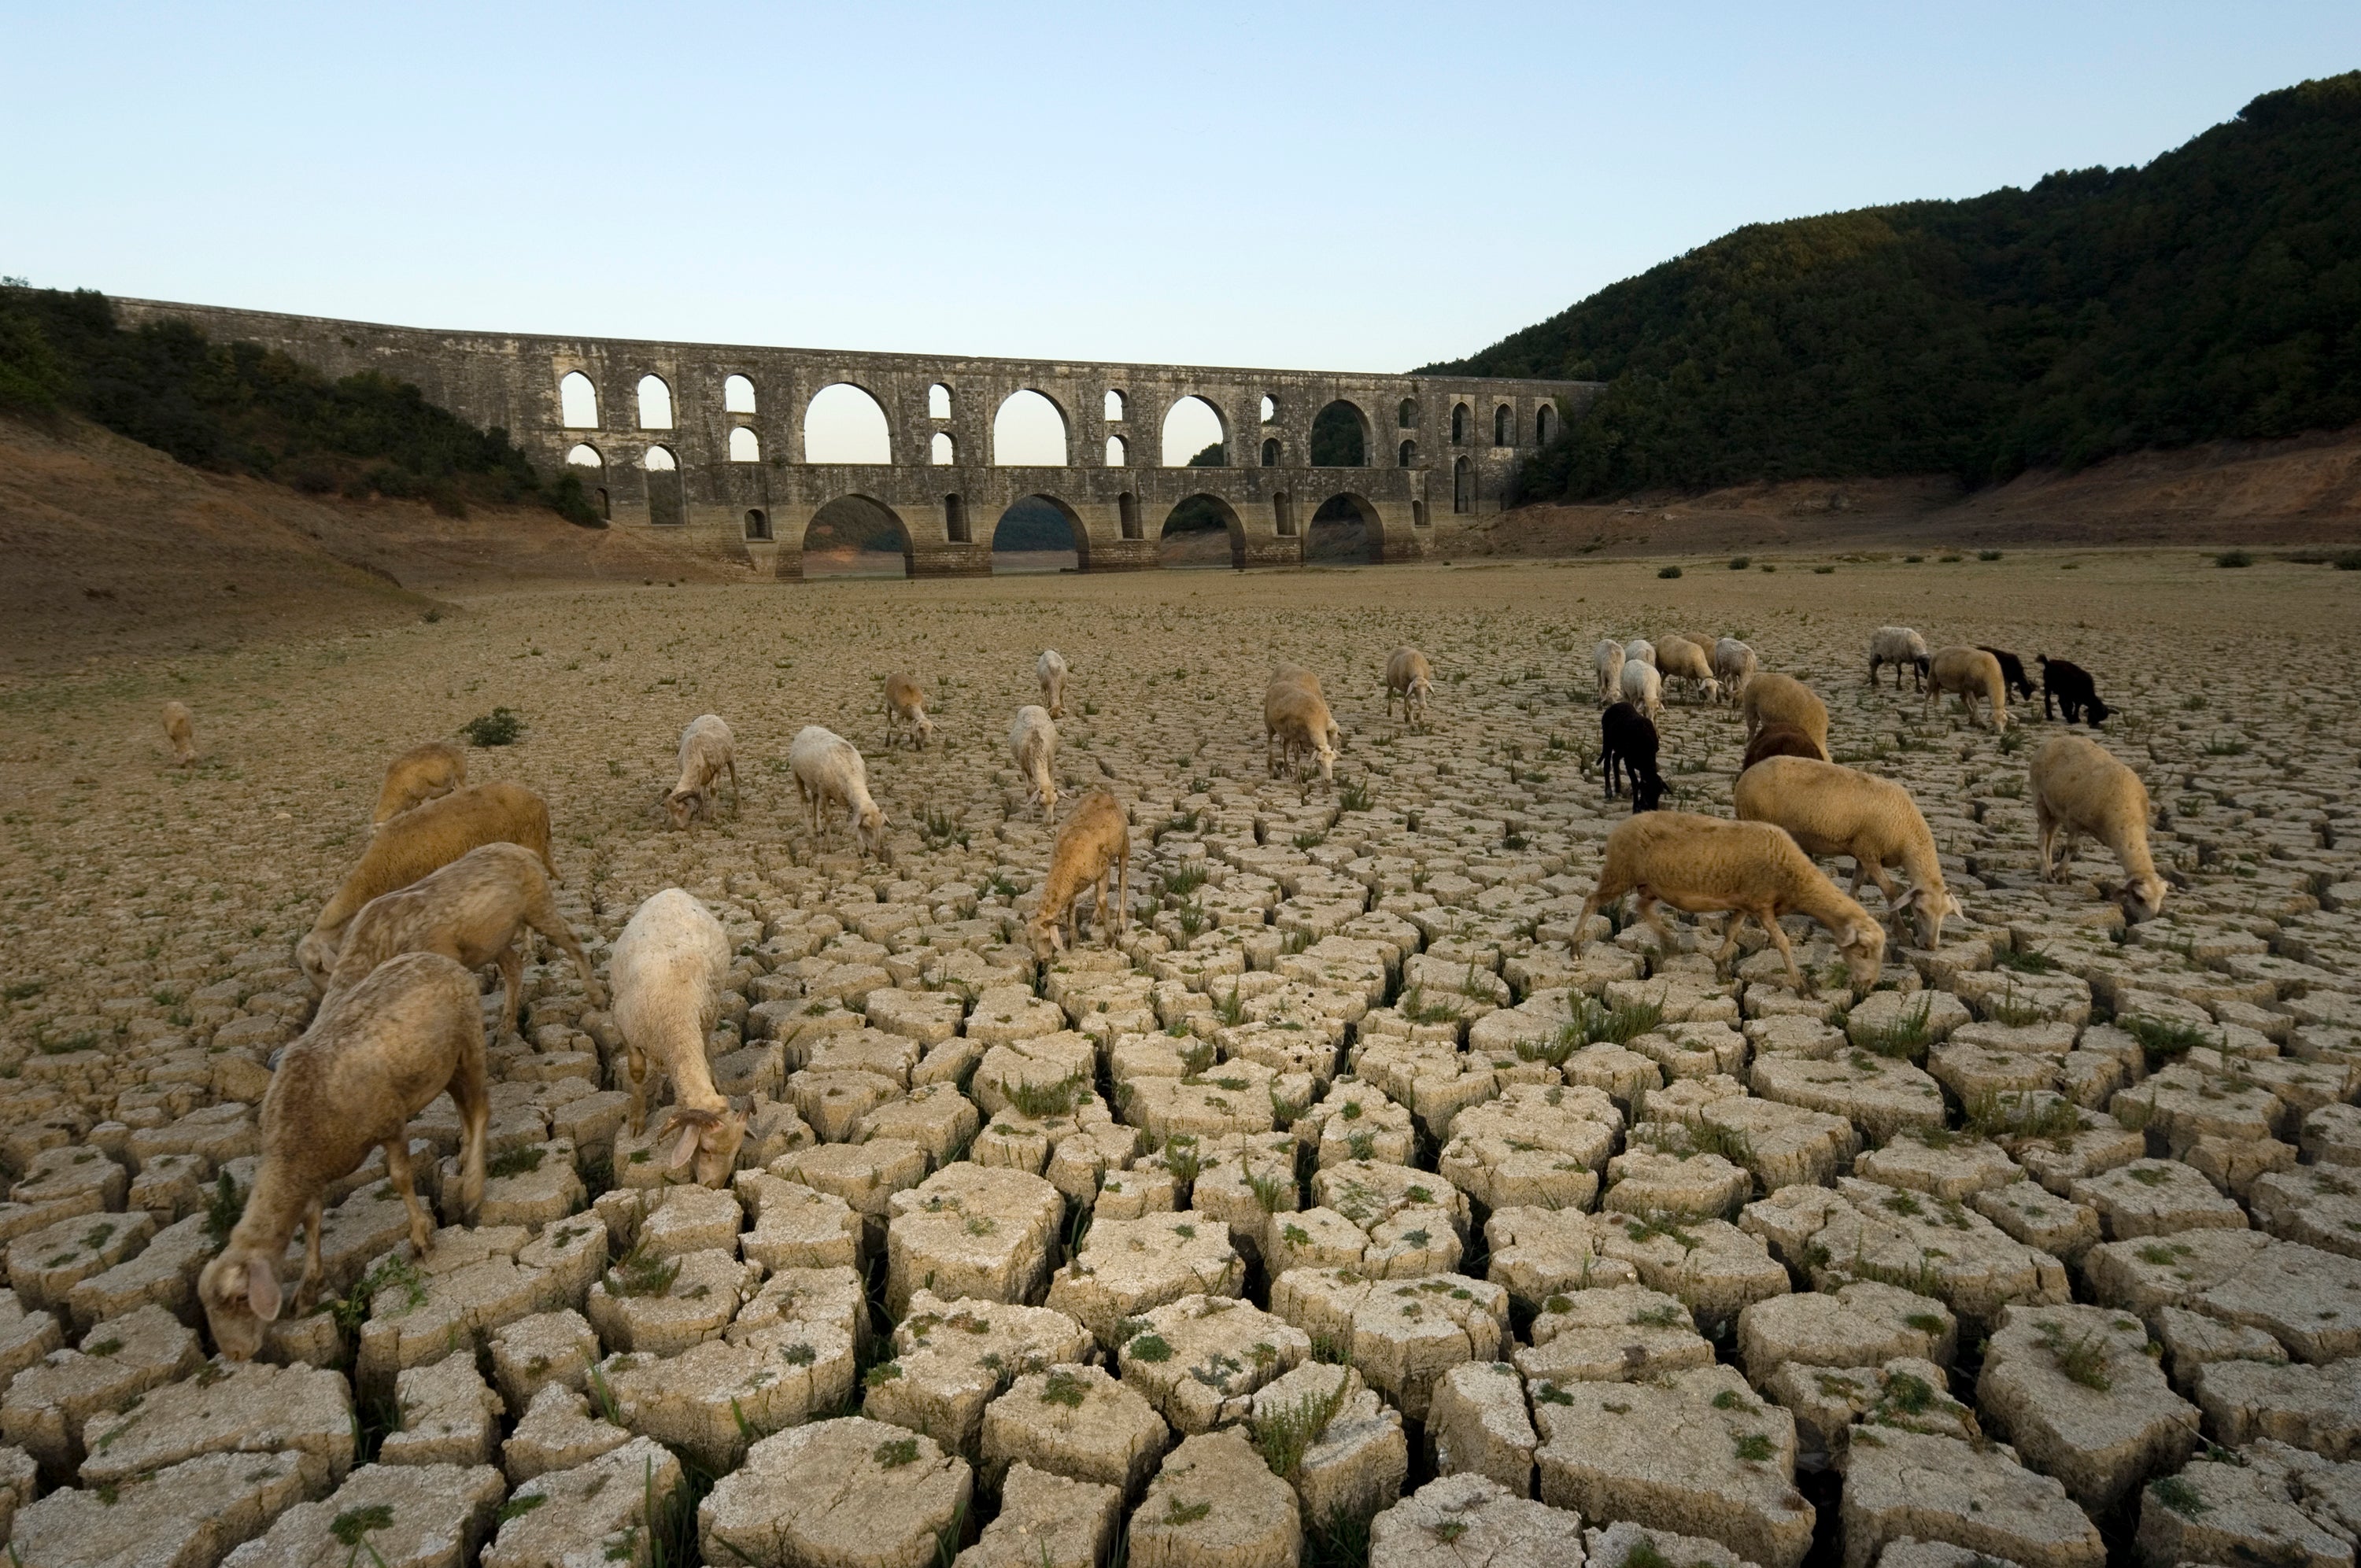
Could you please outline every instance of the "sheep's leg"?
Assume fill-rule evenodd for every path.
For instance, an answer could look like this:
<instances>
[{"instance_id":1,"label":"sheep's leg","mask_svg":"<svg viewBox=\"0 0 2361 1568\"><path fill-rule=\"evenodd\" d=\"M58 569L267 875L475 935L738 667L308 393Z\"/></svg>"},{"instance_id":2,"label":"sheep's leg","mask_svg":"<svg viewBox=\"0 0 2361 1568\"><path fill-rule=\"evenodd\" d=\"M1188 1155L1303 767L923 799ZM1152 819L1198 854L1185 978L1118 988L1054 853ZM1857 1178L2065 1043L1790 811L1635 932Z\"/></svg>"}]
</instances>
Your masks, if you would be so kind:
<instances>
[{"instance_id":1,"label":"sheep's leg","mask_svg":"<svg viewBox=\"0 0 2361 1568\"><path fill-rule=\"evenodd\" d=\"M382 1146L390 1183L401 1200L408 1213L410 1236L414 1256L422 1259L429 1249L434 1228L415 1188L414 1172L405 1131L385 1141Z\"/></svg>"},{"instance_id":2,"label":"sheep's leg","mask_svg":"<svg viewBox=\"0 0 2361 1568\"><path fill-rule=\"evenodd\" d=\"M1676 950L1675 939L1662 920L1657 897L1648 889L1643 887L1639 891L1635 910L1637 916L1646 924L1658 938L1661 952L1669 954Z\"/></svg>"},{"instance_id":3,"label":"sheep's leg","mask_svg":"<svg viewBox=\"0 0 2361 1568\"><path fill-rule=\"evenodd\" d=\"M537 932L570 957L583 982L587 997L594 1007L606 1006L604 990L595 977L586 954L567 922L564 919L545 888L528 913L529 928Z\"/></svg>"},{"instance_id":4,"label":"sheep's leg","mask_svg":"<svg viewBox=\"0 0 2361 1568\"><path fill-rule=\"evenodd\" d=\"M631 1134L634 1138L642 1135L644 1131L646 1090L648 1065L646 1058L637 1046L627 1043L627 1068L631 1087L631 1102L629 1112L629 1124Z\"/></svg>"},{"instance_id":5,"label":"sheep's leg","mask_svg":"<svg viewBox=\"0 0 2361 1568\"><path fill-rule=\"evenodd\" d=\"M477 1222L484 1192L489 1115L489 1104L482 1051L478 1048L454 1076L448 1088L462 1119L461 1184L457 1212L462 1223L471 1225Z\"/></svg>"},{"instance_id":6,"label":"sheep's leg","mask_svg":"<svg viewBox=\"0 0 2361 1568\"><path fill-rule=\"evenodd\" d=\"M501 1016L503 1033L520 1033L519 1010L522 961L519 938L513 936L496 959L504 987L504 1005ZM526 941L530 940L529 934L521 934Z\"/></svg>"},{"instance_id":7,"label":"sheep's leg","mask_svg":"<svg viewBox=\"0 0 2361 1568\"><path fill-rule=\"evenodd\" d=\"M1873 856L1864 859L1857 858L1853 894L1857 901L1861 872L1864 869L1883 894L1889 907L1895 905L1899 898L1894 883L1881 861Z\"/></svg>"},{"instance_id":8,"label":"sheep's leg","mask_svg":"<svg viewBox=\"0 0 2361 1568\"><path fill-rule=\"evenodd\" d=\"M1792 986L1799 995L1810 994L1811 991L1795 960L1790 942L1773 910L1764 909L1751 912L1764 929L1784 960Z\"/></svg>"},{"instance_id":9,"label":"sheep's leg","mask_svg":"<svg viewBox=\"0 0 2361 1568\"><path fill-rule=\"evenodd\" d=\"M1118 862L1117 882L1118 892L1115 911L1117 941L1121 940L1126 930L1128 905L1128 848L1126 840L1123 856Z\"/></svg>"},{"instance_id":10,"label":"sheep's leg","mask_svg":"<svg viewBox=\"0 0 2361 1568\"><path fill-rule=\"evenodd\" d=\"M303 1221L306 1235L305 1266L293 1299L293 1314L300 1315L309 1310L314 1291L323 1273L321 1252L324 1201L320 1194L314 1193L307 1205Z\"/></svg>"},{"instance_id":11,"label":"sheep's leg","mask_svg":"<svg viewBox=\"0 0 2361 1568\"><path fill-rule=\"evenodd\" d=\"M1726 975L1725 967L1740 945L1740 933L1745 918L1744 911L1733 911L1726 929L1724 943L1715 956L1714 960L1717 975Z\"/></svg>"},{"instance_id":12,"label":"sheep's leg","mask_svg":"<svg viewBox=\"0 0 2361 1568\"><path fill-rule=\"evenodd\" d=\"M1112 925L1108 905L1112 868L1103 867L1093 885L1094 918L1099 938L1103 944L1111 944Z\"/></svg>"}]
</instances>

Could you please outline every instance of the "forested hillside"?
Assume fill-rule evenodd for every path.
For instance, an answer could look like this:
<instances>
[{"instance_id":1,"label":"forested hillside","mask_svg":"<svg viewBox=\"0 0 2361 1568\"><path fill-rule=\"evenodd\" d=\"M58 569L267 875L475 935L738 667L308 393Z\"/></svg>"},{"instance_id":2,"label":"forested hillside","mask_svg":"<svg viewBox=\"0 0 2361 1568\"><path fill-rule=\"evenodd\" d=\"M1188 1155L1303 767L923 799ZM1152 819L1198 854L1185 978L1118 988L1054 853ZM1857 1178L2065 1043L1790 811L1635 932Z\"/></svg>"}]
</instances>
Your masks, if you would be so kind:
<instances>
[{"instance_id":1,"label":"forested hillside","mask_svg":"<svg viewBox=\"0 0 2361 1568\"><path fill-rule=\"evenodd\" d=\"M2339 428L2361 420L2361 71L2261 95L2237 115L2140 169L2074 170L1965 201L1916 203L1746 227L1607 290L1466 359L1425 368L1441 372L1603 379L1611 383L1595 407L1526 466L1523 499L1590 499L1663 486L1691 489L1750 480L1948 472L1972 485L2004 480L2030 466L2075 467L2135 449Z\"/></svg>"}]
</instances>

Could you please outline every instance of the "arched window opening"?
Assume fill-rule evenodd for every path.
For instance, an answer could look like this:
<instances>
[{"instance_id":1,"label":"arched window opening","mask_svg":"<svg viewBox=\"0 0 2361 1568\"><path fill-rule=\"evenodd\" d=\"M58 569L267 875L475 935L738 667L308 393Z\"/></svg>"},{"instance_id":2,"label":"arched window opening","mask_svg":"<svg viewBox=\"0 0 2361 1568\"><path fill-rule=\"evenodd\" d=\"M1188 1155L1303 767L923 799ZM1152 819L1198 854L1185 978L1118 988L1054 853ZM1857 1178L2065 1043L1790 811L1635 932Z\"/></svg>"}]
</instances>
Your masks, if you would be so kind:
<instances>
[{"instance_id":1,"label":"arched window opening","mask_svg":"<svg viewBox=\"0 0 2361 1568\"><path fill-rule=\"evenodd\" d=\"M651 430L669 430L675 427L672 398L668 384L660 377L651 374L642 378L637 385L636 392L640 428Z\"/></svg>"},{"instance_id":2,"label":"arched window opening","mask_svg":"<svg viewBox=\"0 0 2361 1568\"><path fill-rule=\"evenodd\" d=\"M1052 400L1037 390L1026 389L1010 394L996 411L993 426L994 463L996 466L1065 466L1068 463L1068 430L1063 413Z\"/></svg>"},{"instance_id":3,"label":"arched window opening","mask_svg":"<svg viewBox=\"0 0 2361 1568\"><path fill-rule=\"evenodd\" d=\"M848 383L836 383L819 389L807 406L804 420L805 462L815 464L885 464L891 461L890 429L883 408L870 393Z\"/></svg>"},{"instance_id":4,"label":"arched window opening","mask_svg":"<svg viewBox=\"0 0 2361 1568\"><path fill-rule=\"evenodd\" d=\"M1534 422L1534 441L1536 445L1545 445L1552 438L1554 430L1555 413L1552 405L1544 402L1536 412Z\"/></svg>"},{"instance_id":5,"label":"arched window opening","mask_svg":"<svg viewBox=\"0 0 2361 1568\"><path fill-rule=\"evenodd\" d=\"M1296 521L1291 503L1291 499L1287 491L1274 492L1272 499L1274 528L1278 535L1290 537L1296 533Z\"/></svg>"},{"instance_id":6,"label":"arched window opening","mask_svg":"<svg viewBox=\"0 0 2361 1568\"><path fill-rule=\"evenodd\" d=\"M947 537L953 543L972 543L962 498L956 493L944 496L943 510Z\"/></svg>"},{"instance_id":7,"label":"arched window opening","mask_svg":"<svg viewBox=\"0 0 2361 1568\"><path fill-rule=\"evenodd\" d=\"M757 411L755 388L750 378L741 374L732 374L724 379L724 412L754 414Z\"/></svg>"},{"instance_id":8,"label":"arched window opening","mask_svg":"<svg viewBox=\"0 0 2361 1568\"><path fill-rule=\"evenodd\" d=\"M765 512L760 509L750 509L745 514L744 521L745 536L748 541L768 541L772 538L770 523Z\"/></svg>"},{"instance_id":9,"label":"arched window opening","mask_svg":"<svg viewBox=\"0 0 2361 1568\"><path fill-rule=\"evenodd\" d=\"M1280 443L1275 438L1268 438L1261 444L1261 466L1267 468L1280 466L1281 450Z\"/></svg>"},{"instance_id":10,"label":"arched window opening","mask_svg":"<svg viewBox=\"0 0 2361 1568\"><path fill-rule=\"evenodd\" d=\"M599 425L597 391L589 378L578 371L567 373L560 381L561 417L564 427L570 429L598 429Z\"/></svg>"},{"instance_id":11,"label":"arched window opening","mask_svg":"<svg viewBox=\"0 0 2361 1568\"><path fill-rule=\"evenodd\" d=\"M1159 532L1159 563L1168 568L1243 566L1245 530L1235 510L1226 502L1210 495L1197 493L1183 499L1170 511Z\"/></svg>"},{"instance_id":12,"label":"arched window opening","mask_svg":"<svg viewBox=\"0 0 2361 1568\"><path fill-rule=\"evenodd\" d=\"M1104 465L1108 467L1126 467L1129 466L1128 444L1122 435L1111 435L1106 438L1104 452Z\"/></svg>"},{"instance_id":13,"label":"arched window opening","mask_svg":"<svg viewBox=\"0 0 2361 1568\"><path fill-rule=\"evenodd\" d=\"M1473 473L1470 460L1464 456L1455 460L1454 475L1454 512L1462 514L1469 512L1473 506Z\"/></svg>"},{"instance_id":14,"label":"arched window opening","mask_svg":"<svg viewBox=\"0 0 2361 1568\"><path fill-rule=\"evenodd\" d=\"M1418 405L1414 400L1403 399L1398 407L1398 428L1407 430L1416 428L1418 422Z\"/></svg>"},{"instance_id":15,"label":"arched window opening","mask_svg":"<svg viewBox=\"0 0 2361 1568\"><path fill-rule=\"evenodd\" d=\"M954 466L957 462L956 439L948 433L936 432L930 439L930 459L933 466Z\"/></svg>"},{"instance_id":16,"label":"arched window opening","mask_svg":"<svg viewBox=\"0 0 2361 1568\"><path fill-rule=\"evenodd\" d=\"M677 526L686 522L683 486L675 455L668 447L653 444L643 452L642 463L644 473L650 523L658 526Z\"/></svg>"},{"instance_id":17,"label":"arched window opening","mask_svg":"<svg viewBox=\"0 0 2361 1568\"><path fill-rule=\"evenodd\" d=\"M603 457L597 448L588 444L577 444L566 454L566 463L571 466L577 466L598 471L603 471Z\"/></svg>"},{"instance_id":18,"label":"arched window opening","mask_svg":"<svg viewBox=\"0 0 2361 1568\"><path fill-rule=\"evenodd\" d=\"M1122 537L1127 540L1137 540L1142 537L1141 525L1137 499L1134 493L1126 491L1118 496L1119 526Z\"/></svg>"},{"instance_id":19,"label":"arched window opening","mask_svg":"<svg viewBox=\"0 0 2361 1568\"><path fill-rule=\"evenodd\" d=\"M1382 532L1373 507L1357 495L1336 495L1324 501L1313 513L1304 537L1303 557L1307 563L1345 564L1372 564L1382 560Z\"/></svg>"},{"instance_id":20,"label":"arched window opening","mask_svg":"<svg viewBox=\"0 0 2361 1568\"><path fill-rule=\"evenodd\" d=\"M991 543L994 575L1037 574L1077 570L1081 567L1081 527L1064 506L1050 498L1038 494L1019 498L1006 508L993 529Z\"/></svg>"},{"instance_id":21,"label":"arched window opening","mask_svg":"<svg viewBox=\"0 0 2361 1568\"><path fill-rule=\"evenodd\" d=\"M1177 400L1167 412L1162 424L1161 460L1163 466L1226 466L1225 430L1218 411L1205 399L1191 395Z\"/></svg>"},{"instance_id":22,"label":"arched window opening","mask_svg":"<svg viewBox=\"0 0 2361 1568\"><path fill-rule=\"evenodd\" d=\"M1454 406L1451 418L1451 440L1454 446L1465 445L1466 442L1466 428L1469 410L1466 404L1460 403Z\"/></svg>"},{"instance_id":23,"label":"arched window opening","mask_svg":"<svg viewBox=\"0 0 2361 1568\"><path fill-rule=\"evenodd\" d=\"M1514 422L1512 410L1506 404L1496 407L1493 443L1494 446L1504 447L1514 445Z\"/></svg>"},{"instance_id":24,"label":"arched window opening","mask_svg":"<svg viewBox=\"0 0 2361 1568\"><path fill-rule=\"evenodd\" d=\"M1127 397L1123 391L1110 389L1105 392L1103 406L1103 418L1109 422L1120 422L1126 419Z\"/></svg>"},{"instance_id":25,"label":"arched window opening","mask_svg":"<svg viewBox=\"0 0 2361 1568\"><path fill-rule=\"evenodd\" d=\"M753 430L745 426L734 426L730 432L728 448L730 460L734 463L757 464L761 459L759 437Z\"/></svg>"},{"instance_id":26,"label":"arched window opening","mask_svg":"<svg viewBox=\"0 0 2361 1568\"><path fill-rule=\"evenodd\" d=\"M647 472L674 472L677 470L676 459L669 448L658 444L649 446L643 455L642 466Z\"/></svg>"},{"instance_id":27,"label":"arched window opening","mask_svg":"<svg viewBox=\"0 0 2361 1568\"><path fill-rule=\"evenodd\" d=\"M1400 467L1407 468L1417 466L1417 449L1415 441L1405 440L1400 444L1398 454L1398 463Z\"/></svg>"},{"instance_id":28,"label":"arched window opening","mask_svg":"<svg viewBox=\"0 0 2361 1568\"><path fill-rule=\"evenodd\" d=\"M1279 409L1276 400L1268 394L1260 399L1259 412L1260 423L1268 424L1276 422L1279 416Z\"/></svg>"},{"instance_id":29,"label":"arched window opening","mask_svg":"<svg viewBox=\"0 0 2361 1568\"><path fill-rule=\"evenodd\" d=\"M928 394L928 414L930 419L947 420L952 417L951 391L945 384L936 383L929 387Z\"/></svg>"},{"instance_id":30,"label":"arched window opening","mask_svg":"<svg viewBox=\"0 0 2361 1568\"><path fill-rule=\"evenodd\" d=\"M1341 400L1327 403L1315 417L1311 431L1310 464L1323 467L1367 466L1369 444L1367 420L1356 404Z\"/></svg>"},{"instance_id":31,"label":"arched window opening","mask_svg":"<svg viewBox=\"0 0 2361 1568\"><path fill-rule=\"evenodd\" d=\"M848 495L829 502L815 513L804 535L802 566L805 577L885 576L901 578L909 575L911 554L909 532L895 511L866 496Z\"/></svg>"}]
</instances>

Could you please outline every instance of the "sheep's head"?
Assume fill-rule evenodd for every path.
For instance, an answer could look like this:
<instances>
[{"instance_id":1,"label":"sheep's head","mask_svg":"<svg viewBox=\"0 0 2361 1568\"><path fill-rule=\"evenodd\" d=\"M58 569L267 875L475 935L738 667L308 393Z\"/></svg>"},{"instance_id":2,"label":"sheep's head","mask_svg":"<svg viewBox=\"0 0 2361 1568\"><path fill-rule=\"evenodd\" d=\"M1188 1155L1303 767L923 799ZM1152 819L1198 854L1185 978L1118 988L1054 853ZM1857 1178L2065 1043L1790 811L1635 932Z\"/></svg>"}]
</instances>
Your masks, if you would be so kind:
<instances>
[{"instance_id":1,"label":"sheep's head","mask_svg":"<svg viewBox=\"0 0 2361 1568\"><path fill-rule=\"evenodd\" d=\"M2085 707L2085 716L2090 728L2096 729L2101 728L2113 710L2094 691L2092 695Z\"/></svg>"},{"instance_id":2,"label":"sheep's head","mask_svg":"<svg viewBox=\"0 0 2361 1568\"><path fill-rule=\"evenodd\" d=\"M667 1173L675 1174L694 1167L694 1180L707 1188L719 1188L729 1182L747 1130L747 1113L736 1110L711 1110L675 1107L664 1134L679 1137L667 1162Z\"/></svg>"},{"instance_id":3,"label":"sheep's head","mask_svg":"<svg viewBox=\"0 0 2361 1568\"><path fill-rule=\"evenodd\" d=\"M1422 705L1432 697L1433 685L1431 678L1422 674L1412 679L1407 690L1407 698Z\"/></svg>"},{"instance_id":4,"label":"sheep's head","mask_svg":"<svg viewBox=\"0 0 2361 1568\"><path fill-rule=\"evenodd\" d=\"M1321 780L1324 783L1334 784L1334 766L1338 754L1337 749L1331 740L1323 736L1313 744L1312 754L1318 765Z\"/></svg>"},{"instance_id":5,"label":"sheep's head","mask_svg":"<svg viewBox=\"0 0 2361 1568\"><path fill-rule=\"evenodd\" d=\"M1942 925L1947 917L1965 915L1962 906L1946 889L1937 893L1915 886L1905 893L1894 906L1893 914L1897 922L1906 916L1912 921L1916 946L1929 951L1938 949Z\"/></svg>"},{"instance_id":6,"label":"sheep's head","mask_svg":"<svg viewBox=\"0 0 2361 1568\"><path fill-rule=\"evenodd\" d=\"M1027 936L1037 961L1046 962L1065 949L1065 936L1062 925L1045 911L1038 911L1027 924Z\"/></svg>"},{"instance_id":7,"label":"sheep's head","mask_svg":"<svg viewBox=\"0 0 2361 1568\"><path fill-rule=\"evenodd\" d=\"M915 729L917 744L922 748L932 740L937 728L931 718L921 713L916 718Z\"/></svg>"},{"instance_id":8,"label":"sheep's head","mask_svg":"<svg viewBox=\"0 0 2361 1568\"><path fill-rule=\"evenodd\" d=\"M234 1245L204 1266L199 1279L199 1293L214 1342L223 1354L235 1361L251 1360L261 1349L268 1324L278 1317L281 1304L280 1284L269 1260L242 1251Z\"/></svg>"},{"instance_id":9,"label":"sheep's head","mask_svg":"<svg viewBox=\"0 0 2361 1568\"><path fill-rule=\"evenodd\" d=\"M1847 969L1850 984L1857 993L1865 994L1873 990L1881 972L1886 942L1885 933L1882 926L1865 916L1857 922L1850 921L1839 934L1839 950Z\"/></svg>"},{"instance_id":10,"label":"sheep's head","mask_svg":"<svg viewBox=\"0 0 2361 1568\"><path fill-rule=\"evenodd\" d=\"M667 794L664 804L675 828L686 828L704 809L705 798L701 789L686 790L675 790Z\"/></svg>"},{"instance_id":11,"label":"sheep's head","mask_svg":"<svg viewBox=\"0 0 2361 1568\"><path fill-rule=\"evenodd\" d=\"M2161 876L2151 872L2129 879L2119 893L2117 900L2129 922L2135 925L2160 916L2169 887Z\"/></svg>"},{"instance_id":12,"label":"sheep's head","mask_svg":"<svg viewBox=\"0 0 2361 1568\"><path fill-rule=\"evenodd\" d=\"M871 801L855 807L853 813L853 826L862 843L881 860L890 863L892 857L885 839L887 819L881 807Z\"/></svg>"},{"instance_id":13,"label":"sheep's head","mask_svg":"<svg viewBox=\"0 0 2361 1568\"><path fill-rule=\"evenodd\" d=\"M1660 773L1651 772L1644 775L1632 768L1631 772L1632 814L1660 809L1667 786Z\"/></svg>"},{"instance_id":14,"label":"sheep's head","mask_svg":"<svg viewBox=\"0 0 2361 1568\"><path fill-rule=\"evenodd\" d=\"M1721 694L1721 685L1717 679L1709 677L1702 682L1702 690L1706 700L1711 702L1719 701Z\"/></svg>"},{"instance_id":15,"label":"sheep's head","mask_svg":"<svg viewBox=\"0 0 2361 1568\"><path fill-rule=\"evenodd\" d=\"M295 953L299 965L316 988L324 991L336 960L340 943L322 929L314 928L297 943Z\"/></svg>"}]
</instances>

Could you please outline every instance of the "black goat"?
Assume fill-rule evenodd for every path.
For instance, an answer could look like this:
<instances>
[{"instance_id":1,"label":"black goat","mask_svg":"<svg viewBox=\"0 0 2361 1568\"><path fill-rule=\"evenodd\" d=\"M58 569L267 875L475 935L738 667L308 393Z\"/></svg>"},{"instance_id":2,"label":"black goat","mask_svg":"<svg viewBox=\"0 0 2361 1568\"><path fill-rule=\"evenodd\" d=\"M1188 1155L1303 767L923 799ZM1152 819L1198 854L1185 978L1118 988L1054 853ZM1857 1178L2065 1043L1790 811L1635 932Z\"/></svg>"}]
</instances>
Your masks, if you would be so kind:
<instances>
[{"instance_id":1,"label":"black goat","mask_svg":"<svg viewBox=\"0 0 2361 1568\"><path fill-rule=\"evenodd\" d=\"M1618 796L1618 769L1628 777L1635 813L1657 809L1667 788L1658 771L1659 737L1654 723L1630 703L1617 702L1601 714L1601 758L1607 799Z\"/></svg>"},{"instance_id":2,"label":"black goat","mask_svg":"<svg viewBox=\"0 0 2361 1568\"><path fill-rule=\"evenodd\" d=\"M2027 676L2020 657L2015 653L1987 645L1978 645L1982 650L1993 654L2001 666L2005 688L2015 696L2030 700L2036 694L2036 686Z\"/></svg>"},{"instance_id":3,"label":"black goat","mask_svg":"<svg viewBox=\"0 0 2361 1568\"><path fill-rule=\"evenodd\" d=\"M2093 729L2101 727L2112 710L2096 693L2093 678L2088 672L2071 662L2036 655L2042 669L2045 719L2053 717L2052 698L2069 724L2081 718Z\"/></svg>"}]
</instances>

